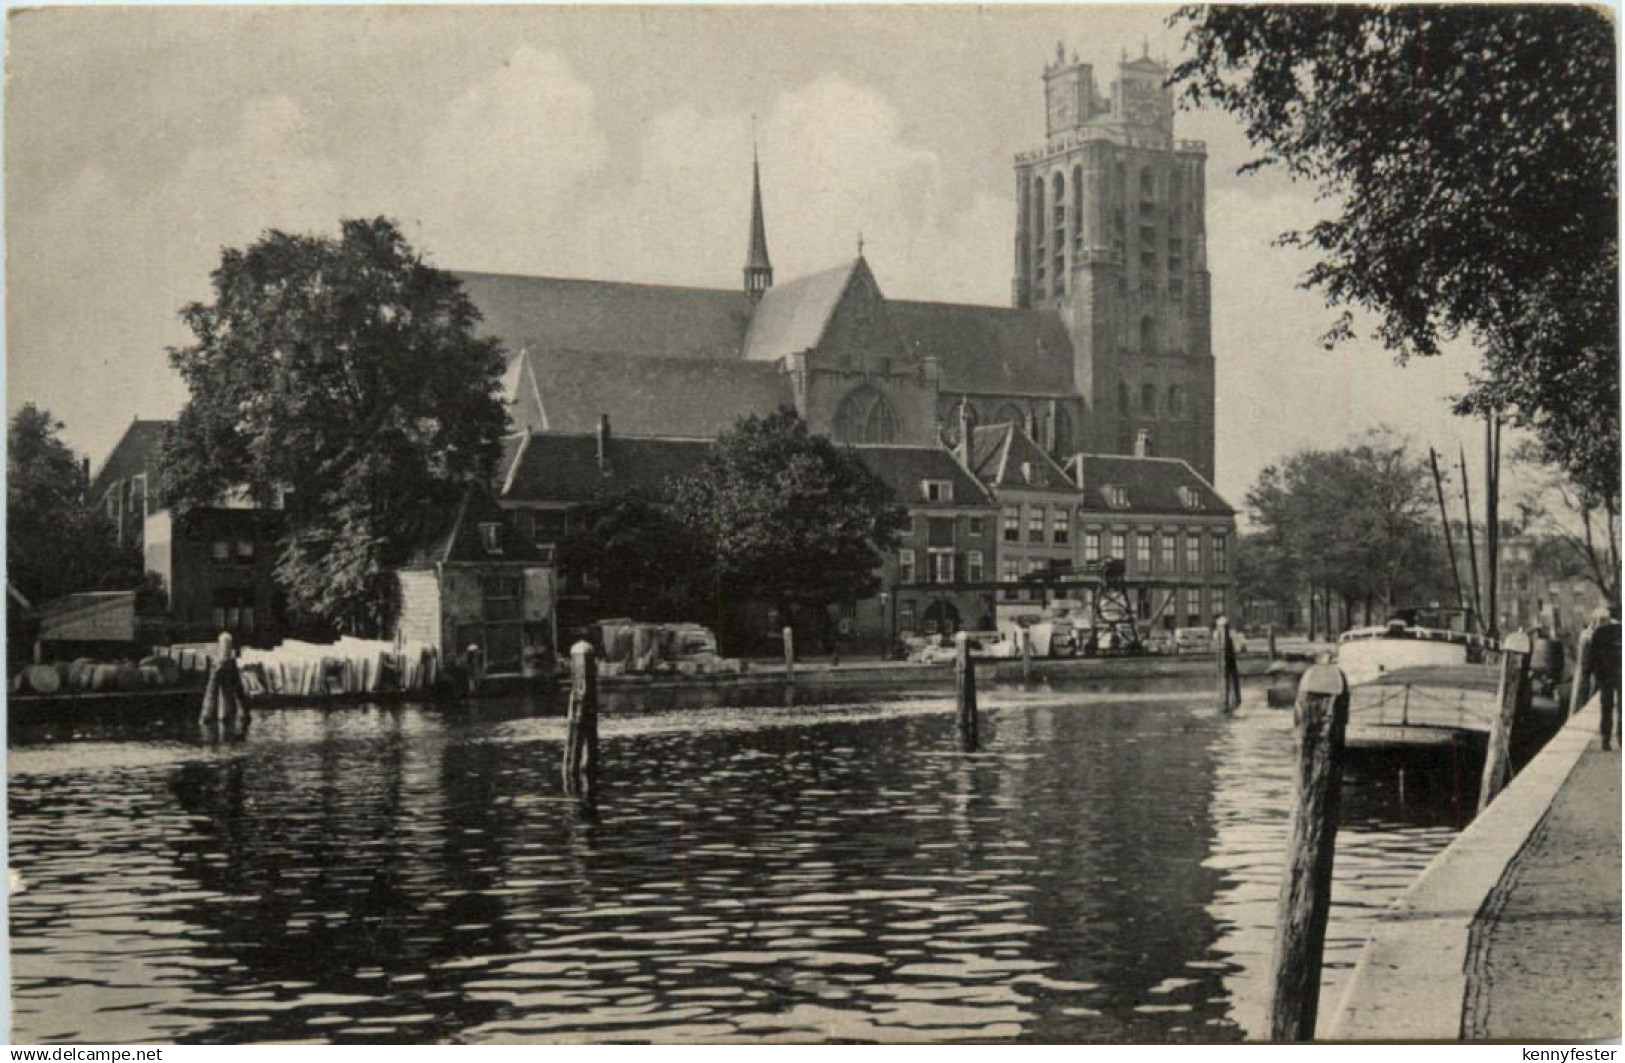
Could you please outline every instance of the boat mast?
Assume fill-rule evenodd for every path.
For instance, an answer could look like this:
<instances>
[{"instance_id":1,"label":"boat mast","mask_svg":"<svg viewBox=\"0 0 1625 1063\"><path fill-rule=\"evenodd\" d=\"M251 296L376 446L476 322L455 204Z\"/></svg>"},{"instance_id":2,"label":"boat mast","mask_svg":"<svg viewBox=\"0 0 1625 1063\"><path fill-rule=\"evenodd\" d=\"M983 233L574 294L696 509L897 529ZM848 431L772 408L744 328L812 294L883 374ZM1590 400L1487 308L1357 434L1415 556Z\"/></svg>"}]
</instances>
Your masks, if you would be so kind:
<instances>
[{"instance_id":1,"label":"boat mast","mask_svg":"<svg viewBox=\"0 0 1625 1063\"><path fill-rule=\"evenodd\" d=\"M1464 446L1460 446L1459 461L1462 479L1462 489L1466 519L1466 527L1465 531L1470 571L1473 585L1473 606L1481 633L1485 631L1482 597L1479 576L1470 499L1470 488L1465 461Z\"/></svg>"},{"instance_id":2,"label":"boat mast","mask_svg":"<svg viewBox=\"0 0 1625 1063\"><path fill-rule=\"evenodd\" d=\"M1458 607L1465 612L1467 607L1445 500L1442 488L1442 481L1436 451L1430 446L1429 460L1433 479L1435 485L1441 520L1441 529L1447 551Z\"/></svg>"},{"instance_id":3,"label":"boat mast","mask_svg":"<svg viewBox=\"0 0 1625 1063\"><path fill-rule=\"evenodd\" d=\"M1486 632L1492 637L1499 636L1497 603L1498 577L1499 525L1498 517L1500 458L1500 419L1497 412L1492 410L1486 416L1486 528Z\"/></svg>"}]
</instances>

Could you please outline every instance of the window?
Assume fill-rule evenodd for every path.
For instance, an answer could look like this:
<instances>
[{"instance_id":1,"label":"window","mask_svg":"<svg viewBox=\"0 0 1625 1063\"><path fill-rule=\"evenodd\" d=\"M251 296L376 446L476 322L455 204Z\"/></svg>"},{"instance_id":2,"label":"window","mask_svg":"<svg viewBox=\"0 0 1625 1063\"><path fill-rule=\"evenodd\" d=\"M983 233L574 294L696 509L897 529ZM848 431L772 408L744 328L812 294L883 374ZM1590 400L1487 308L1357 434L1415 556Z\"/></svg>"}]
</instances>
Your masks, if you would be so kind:
<instances>
[{"instance_id":1,"label":"window","mask_svg":"<svg viewBox=\"0 0 1625 1063\"><path fill-rule=\"evenodd\" d=\"M1006 558L1001 561L1001 573L1000 582L1005 585L1002 591L1003 597L1007 600L1013 600L1018 598L1020 591L1016 584L1019 578L1019 569L1018 562L1011 558Z\"/></svg>"},{"instance_id":2,"label":"window","mask_svg":"<svg viewBox=\"0 0 1625 1063\"><path fill-rule=\"evenodd\" d=\"M954 557L951 549L931 549L929 553L930 581L934 583L954 583Z\"/></svg>"},{"instance_id":3,"label":"window","mask_svg":"<svg viewBox=\"0 0 1625 1063\"><path fill-rule=\"evenodd\" d=\"M1008 542L1019 542L1020 522L1020 512L1019 507L1006 507L1003 511L1003 541Z\"/></svg>"},{"instance_id":4,"label":"window","mask_svg":"<svg viewBox=\"0 0 1625 1063\"><path fill-rule=\"evenodd\" d=\"M1204 508L1203 498L1201 492L1194 488L1187 485L1179 487L1179 493L1182 504L1187 510L1200 510Z\"/></svg>"},{"instance_id":5,"label":"window","mask_svg":"<svg viewBox=\"0 0 1625 1063\"><path fill-rule=\"evenodd\" d=\"M1220 587L1216 587L1211 590L1211 594L1213 613L1215 617L1226 613L1226 592L1224 588Z\"/></svg>"},{"instance_id":6,"label":"window","mask_svg":"<svg viewBox=\"0 0 1625 1063\"><path fill-rule=\"evenodd\" d=\"M1097 531L1088 531L1084 537L1084 561L1098 561L1101 556L1101 533Z\"/></svg>"},{"instance_id":7,"label":"window","mask_svg":"<svg viewBox=\"0 0 1625 1063\"><path fill-rule=\"evenodd\" d=\"M1064 506L1057 506L1052 509L1052 543L1059 545L1069 544L1070 516L1068 509Z\"/></svg>"},{"instance_id":8,"label":"window","mask_svg":"<svg viewBox=\"0 0 1625 1063\"><path fill-rule=\"evenodd\" d=\"M984 575L984 557L982 551L968 551L967 556L967 581L974 583L982 582Z\"/></svg>"},{"instance_id":9,"label":"window","mask_svg":"<svg viewBox=\"0 0 1625 1063\"><path fill-rule=\"evenodd\" d=\"M916 529L914 513L910 512L907 516L906 521L902 530L902 536L912 538L915 534Z\"/></svg>"},{"instance_id":10,"label":"window","mask_svg":"<svg viewBox=\"0 0 1625 1063\"><path fill-rule=\"evenodd\" d=\"M1201 614L1200 589L1195 587L1185 589L1185 626L1199 626L1201 622Z\"/></svg>"},{"instance_id":11,"label":"window","mask_svg":"<svg viewBox=\"0 0 1625 1063\"><path fill-rule=\"evenodd\" d=\"M923 480L922 485L923 494L927 501L936 502L953 502L952 482L944 480Z\"/></svg>"},{"instance_id":12,"label":"window","mask_svg":"<svg viewBox=\"0 0 1625 1063\"><path fill-rule=\"evenodd\" d=\"M1201 560L1201 536L1197 533L1190 533L1186 541L1186 571L1190 573L1198 573L1202 571Z\"/></svg>"},{"instance_id":13,"label":"window","mask_svg":"<svg viewBox=\"0 0 1625 1063\"><path fill-rule=\"evenodd\" d=\"M915 550L905 548L900 551L898 577L900 583L910 584L915 582Z\"/></svg>"},{"instance_id":14,"label":"window","mask_svg":"<svg viewBox=\"0 0 1625 1063\"><path fill-rule=\"evenodd\" d=\"M1141 395L1141 411L1145 417L1155 417L1157 408L1156 387L1151 383L1142 384Z\"/></svg>"},{"instance_id":15,"label":"window","mask_svg":"<svg viewBox=\"0 0 1625 1063\"><path fill-rule=\"evenodd\" d=\"M1152 564L1152 534L1148 532L1138 532L1136 536L1136 564L1141 572L1149 572Z\"/></svg>"},{"instance_id":16,"label":"window","mask_svg":"<svg viewBox=\"0 0 1625 1063\"><path fill-rule=\"evenodd\" d=\"M218 563L226 563L231 560L232 552L232 543L228 540L213 540L211 547L211 561Z\"/></svg>"},{"instance_id":17,"label":"window","mask_svg":"<svg viewBox=\"0 0 1625 1063\"><path fill-rule=\"evenodd\" d=\"M970 517L968 521L968 533L969 537L980 538L984 535L984 519L981 517Z\"/></svg>"},{"instance_id":18,"label":"window","mask_svg":"<svg viewBox=\"0 0 1625 1063\"><path fill-rule=\"evenodd\" d=\"M233 632L248 632L253 630L255 624L254 591L250 588L220 588L213 591L211 597L211 617L213 626L222 631Z\"/></svg>"},{"instance_id":19,"label":"window","mask_svg":"<svg viewBox=\"0 0 1625 1063\"><path fill-rule=\"evenodd\" d=\"M521 577L513 572L487 573L482 578L483 618L487 621L517 620L520 615L520 599Z\"/></svg>"},{"instance_id":20,"label":"window","mask_svg":"<svg viewBox=\"0 0 1625 1063\"><path fill-rule=\"evenodd\" d=\"M1164 572L1173 572L1177 564L1177 536L1170 532L1164 532L1161 537L1161 544L1159 565Z\"/></svg>"},{"instance_id":21,"label":"window","mask_svg":"<svg viewBox=\"0 0 1625 1063\"><path fill-rule=\"evenodd\" d=\"M871 386L863 385L850 392L841 402L834 418L834 432L837 440L850 443L892 443L900 432L900 421L890 404L880 392Z\"/></svg>"},{"instance_id":22,"label":"window","mask_svg":"<svg viewBox=\"0 0 1625 1063\"><path fill-rule=\"evenodd\" d=\"M533 543L540 546L555 545L565 537L567 521L565 512L561 510L536 510L531 513Z\"/></svg>"},{"instance_id":23,"label":"window","mask_svg":"<svg viewBox=\"0 0 1625 1063\"><path fill-rule=\"evenodd\" d=\"M1122 531L1112 531L1110 541L1110 557L1119 560L1127 560L1127 533Z\"/></svg>"},{"instance_id":24,"label":"window","mask_svg":"<svg viewBox=\"0 0 1625 1063\"><path fill-rule=\"evenodd\" d=\"M1044 543L1044 528L1045 514L1043 506L1034 506L1029 509L1028 516L1028 543L1040 544Z\"/></svg>"},{"instance_id":25,"label":"window","mask_svg":"<svg viewBox=\"0 0 1625 1063\"><path fill-rule=\"evenodd\" d=\"M1222 534L1214 534L1212 541L1212 570L1216 573L1225 573L1227 569L1227 537Z\"/></svg>"},{"instance_id":26,"label":"window","mask_svg":"<svg viewBox=\"0 0 1625 1063\"><path fill-rule=\"evenodd\" d=\"M481 539L485 552L492 554L502 554L501 524L497 522L481 522L479 526Z\"/></svg>"},{"instance_id":27,"label":"window","mask_svg":"<svg viewBox=\"0 0 1625 1063\"><path fill-rule=\"evenodd\" d=\"M1155 183L1153 171L1150 167L1143 167L1140 171L1139 177L1140 185L1140 193L1142 201L1155 200Z\"/></svg>"},{"instance_id":28,"label":"window","mask_svg":"<svg viewBox=\"0 0 1625 1063\"><path fill-rule=\"evenodd\" d=\"M911 601L899 602L897 621L901 633L911 634L915 632L916 628L915 603Z\"/></svg>"},{"instance_id":29,"label":"window","mask_svg":"<svg viewBox=\"0 0 1625 1063\"><path fill-rule=\"evenodd\" d=\"M1108 506L1114 509L1125 509L1129 507L1129 500L1126 488L1120 485L1105 485L1102 489L1103 496Z\"/></svg>"},{"instance_id":30,"label":"window","mask_svg":"<svg viewBox=\"0 0 1625 1063\"><path fill-rule=\"evenodd\" d=\"M237 559L239 563L250 564L254 562L256 554L255 543L251 540L244 540L237 541Z\"/></svg>"}]
</instances>

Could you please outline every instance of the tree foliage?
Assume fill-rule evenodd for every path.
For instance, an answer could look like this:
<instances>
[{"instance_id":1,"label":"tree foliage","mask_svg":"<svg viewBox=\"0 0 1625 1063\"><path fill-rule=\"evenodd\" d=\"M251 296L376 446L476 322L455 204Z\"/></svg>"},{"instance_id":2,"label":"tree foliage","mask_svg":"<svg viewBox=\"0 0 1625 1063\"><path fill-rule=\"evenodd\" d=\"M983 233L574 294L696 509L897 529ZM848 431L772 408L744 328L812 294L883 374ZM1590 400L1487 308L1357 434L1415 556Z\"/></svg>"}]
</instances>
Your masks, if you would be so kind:
<instances>
[{"instance_id":1,"label":"tree foliage","mask_svg":"<svg viewBox=\"0 0 1625 1063\"><path fill-rule=\"evenodd\" d=\"M1390 608L1413 604L1419 599L1443 598L1447 589L1437 530L1429 516L1431 489L1425 464L1411 457L1405 444L1380 432L1350 446L1332 450L1304 450L1264 470L1246 496L1252 522L1261 530L1256 538L1269 547L1266 557L1270 586L1319 586L1341 598L1350 613L1358 602L1372 602Z\"/></svg>"},{"instance_id":2,"label":"tree foliage","mask_svg":"<svg viewBox=\"0 0 1625 1063\"><path fill-rule=\"evenodd\" d=\"M601 500L571 511L568 533L559 545L557 560L562 570L588 578L594 586L594 600L604 616L627 616L643 620L689 620L709 614L702 609L710 582L710 556L692 532L668 508L634 495Z\"/></svg>"},{"instance_id":3,"label":"tree foliage","mask_svg":"<svg viewBox=\"0 0 1625 1063\"><path fill-rule=\"evenodd\" d=\"M1172 20L1185 29L1190 56L1172 74L1188 104L1212 103L1237 117L1260 156L1243 169L1274 165L1309 183L1338 208L1336 216L1282 240L1319 256L1305 283L1344 311L1327 340L1353 335L1352 308L1376 314L1378 336L1400 359L1437 354L1442 342L1465 333L1483 350L1482 369L1458 403L1458 412L1501 411L1538 437L1546 455L1593 495L1618 497L1620 455L1615 33L1603 8L1577 5L1240 5L1183 7Z\"/></svg>"},{"instance_id":4,"label":"tree foliage","mask_svg":"<svg viewBox=\"0 0 1625 1063\"><path fill-rule=\"evenodd\" d=\"M1522 532L1537 539L1533 564L1553 579L1580 577L1592 581L1610 601L1619 601L1621 564L1621 523L1617 497L1597 497L1543 461L1537 447L1523 445L1511 452L1509 465L1516 488L1511 502Z\"/></svg>"},{"instance_id":5,"label":"tree foliage","mask_svg":"<svg viewBox=\"0 0 1625 1063\"><path fill-rule=\"evenodd\" d=\"M498 392L505 357L497 341L474 337L478 313L453 276L426 264L390 221L381 219L343 221L338 238L269 231L247 248L226 250L212 277L214 299L186 307L181 315L195 338L191 346L170 350L170 360L191 391L165 454L166 489L179 514L210 505L232 490L246 490L262 506L284 505L283 542L276 573L295 617L314 618L343 630L377 631L392 609L389 568L400 561L425 507L452 505L459 482L490 475L508 419Z\"/></svg>"},{"instance_id":6,"label":"tree foliage","mask_svg":"<svg viewBox=\"0 0 1625 1063\"><path fill-rule=\"evenodd\" d=\"M32 403L26 403L12 416L8 431L7 579L35 605L66 594L87 591L139 589L144 567L140 550L118 546L114 527L104 513L86 504L80 458L59 438L63 424Z\"/></svg>"},{"instance_id":7,"label":"tree foliage","mask_svg":"<svg viewBox=\"0 0 1625 1063\"><path fill-rule=\"evenodd\" d=\"M787 619L799 609L825 610L832 604L869 597L878 589L881 552L895 549L908 515L888 485L869 470L853 450L811 433L794 410L783 409L766 417L748 416L717 440L699 472L678 484L675 512L710 552L717 594L731 598L753 598L772 602Z\"/></svg>"}]
</instances>

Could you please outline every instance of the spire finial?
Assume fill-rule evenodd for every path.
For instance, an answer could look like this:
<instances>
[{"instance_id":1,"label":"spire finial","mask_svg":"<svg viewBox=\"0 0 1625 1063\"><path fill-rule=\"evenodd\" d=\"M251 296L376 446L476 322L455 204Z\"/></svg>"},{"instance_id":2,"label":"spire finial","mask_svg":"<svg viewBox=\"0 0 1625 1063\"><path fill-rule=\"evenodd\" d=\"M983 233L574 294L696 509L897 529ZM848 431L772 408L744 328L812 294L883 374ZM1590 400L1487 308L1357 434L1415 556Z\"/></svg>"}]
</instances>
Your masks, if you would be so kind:
<instances>
[{"instance_id":1,"label":"spire finial","mask_svg":"<svg viewBox=\"0 0 1625 1063\"><path fill-rule=\"evenodd\" d=\"M860 228L857 233L857 247L858 257L862 259L864 252L865 242L862 231Z\"/></svg>"},{"instance_id":2,"label":"spire finial","mask_svg":"<svg viewBox=\"0 0 1625 1063\"><path fill-rule=\"evenodd\" d=\"M1149 58L1149 50L1148 37L1142 36L1142 58Z\"/></svg>"}]
</instances>

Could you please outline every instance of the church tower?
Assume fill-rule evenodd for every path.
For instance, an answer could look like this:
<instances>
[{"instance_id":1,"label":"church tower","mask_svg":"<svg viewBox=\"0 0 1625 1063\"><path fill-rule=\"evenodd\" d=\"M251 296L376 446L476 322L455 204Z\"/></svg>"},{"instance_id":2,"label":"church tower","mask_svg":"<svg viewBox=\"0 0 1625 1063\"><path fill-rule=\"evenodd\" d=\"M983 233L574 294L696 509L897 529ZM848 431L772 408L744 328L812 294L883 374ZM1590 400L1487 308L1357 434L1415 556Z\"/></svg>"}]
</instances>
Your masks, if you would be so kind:
<instances>
[{"instance_id":1,"label":"church tower","mask_svg":"<svg viewBox=\"0 0 1625 1063\"><path fill-rule=\"evenodd\" d=\"M767 249L761 191L759 160L753 148L753 183L749 246L743 273L744 288L753 306L757 303L773 284L773 271Z\"/></svg>"},{"instance_id":2,"label":"church tower","mask_svg":"<svg viewBox=\"0 0 1625 1063\"><path fill-rule=\"evenodd\" d=\"M1017 214L1013 302L1019 308L1058 311L1074 343L1074 382L1087 402L1089 424L1081 442L1099 452L1132 453L1141 440L1154 455L1184 458L1211 481L1215 470L1210 285L1205 246L1205 144L1173 137L1173 104L1166 65L1145 55L1120 61L1110 97L1099 93L1091 66L1060 48L1045 70L1046 141L1015 159Z\"/></svg>"}]
</instances>

